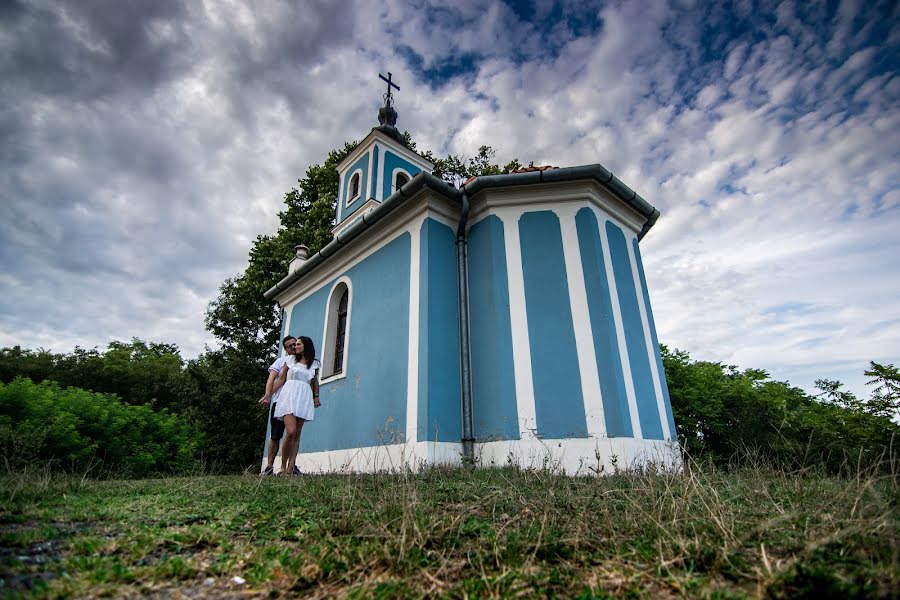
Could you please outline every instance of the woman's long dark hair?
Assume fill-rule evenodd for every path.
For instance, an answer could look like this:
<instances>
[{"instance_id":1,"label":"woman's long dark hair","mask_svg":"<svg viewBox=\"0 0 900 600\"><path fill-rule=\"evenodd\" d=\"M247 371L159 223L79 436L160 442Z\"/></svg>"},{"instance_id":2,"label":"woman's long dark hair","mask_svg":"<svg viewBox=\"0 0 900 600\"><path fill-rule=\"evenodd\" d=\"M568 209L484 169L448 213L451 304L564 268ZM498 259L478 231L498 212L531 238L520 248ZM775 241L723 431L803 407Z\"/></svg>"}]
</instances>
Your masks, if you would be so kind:
<instances>
[{"instance_id":1,"label":"woman's long dark hair","mask_svg":"<svg viewBox=\"0 0 900 600\"><path fill-rule=\"evenodd\" d=\"M300 336L297 338L303 345L303 351L302 356L297 357L298 362L303 361L308 367L312 367L315 356L315 347L312 340L308 337L304 336Z\"/></svg>"}]
</instances>

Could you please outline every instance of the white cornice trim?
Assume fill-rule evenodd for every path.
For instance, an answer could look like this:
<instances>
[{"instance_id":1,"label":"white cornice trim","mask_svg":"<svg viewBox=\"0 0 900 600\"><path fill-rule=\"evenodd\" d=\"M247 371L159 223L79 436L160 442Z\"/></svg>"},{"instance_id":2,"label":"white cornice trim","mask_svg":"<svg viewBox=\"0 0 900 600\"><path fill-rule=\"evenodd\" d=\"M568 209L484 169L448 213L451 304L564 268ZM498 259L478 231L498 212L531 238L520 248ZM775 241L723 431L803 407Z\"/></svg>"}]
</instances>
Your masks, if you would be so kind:
<instances>
[{"instance_id":1,"label":"white cornice trim","mask_svg":"<svg viewBox=\"0 0 900 600\"><path fill-rule=\"evenodd\" d=\"M511 206L521 207L527 211L538 210L552 210L559 207L562 203L588 201L623 224L637 235L646 221L646 217L621 201L596 182L590 181L578 181L555 184L547 183L536 185L515 186L500 188L489 188L480 192L473 197L469 221L470 226L497 208Z\"/></svg>"}]
</instances>

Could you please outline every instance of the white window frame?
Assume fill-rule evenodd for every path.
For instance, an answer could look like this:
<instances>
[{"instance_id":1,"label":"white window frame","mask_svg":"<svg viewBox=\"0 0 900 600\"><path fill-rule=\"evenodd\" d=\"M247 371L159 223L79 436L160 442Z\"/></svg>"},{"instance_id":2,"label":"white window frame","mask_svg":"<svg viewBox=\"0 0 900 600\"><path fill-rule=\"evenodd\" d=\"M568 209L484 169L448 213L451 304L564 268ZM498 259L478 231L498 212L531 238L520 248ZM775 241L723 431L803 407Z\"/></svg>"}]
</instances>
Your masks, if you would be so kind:
<instances>
[{"instance_id":1,"label":"white window frame","mask_svg":"<svg viewBox=\"0 0 900 600\"><path fill-rule=\"evenodd\" d=\"M345 203L345 208L347 208L357 200L363 196L362 174L363 175L362 169L358 168L350 174L348 182L348 197ZM359 175L360 186L357 195L350 197L350 193L352 192L352 185L353 177Z\"/></svg>"},{"instance_id":2,"label":"white window frame","mask_svg":"<svg viewBox=\"0 0 900 600\"><path fill-rule=\"evenodd\" d=\"M347 377L353 298L352 282L348 276L342 276L336 280L330 291L326 308L324 328L323 333L322 368L320 384L324 384ZM348 295L347 310L347 316L345 328L344 350L341 373L336 374L332 373L324 374L333 370L335 338L336 334L338 305L343 287L347 288Z\"/></svg>"},{"instance_id":3,"label":"white window frame","mask_svg":"<svg viewBox=\"0 0 900 600\"><path fill-rule=\"evenodd\" d=\"M397 176L402 173L407 177L407 181L411 180L412 178L411 174L405 169L399 167L392 170L391 183L391 193L387 195L389 196L395 192L396 192L396 184Z\"/></svg>"}]
</instances>

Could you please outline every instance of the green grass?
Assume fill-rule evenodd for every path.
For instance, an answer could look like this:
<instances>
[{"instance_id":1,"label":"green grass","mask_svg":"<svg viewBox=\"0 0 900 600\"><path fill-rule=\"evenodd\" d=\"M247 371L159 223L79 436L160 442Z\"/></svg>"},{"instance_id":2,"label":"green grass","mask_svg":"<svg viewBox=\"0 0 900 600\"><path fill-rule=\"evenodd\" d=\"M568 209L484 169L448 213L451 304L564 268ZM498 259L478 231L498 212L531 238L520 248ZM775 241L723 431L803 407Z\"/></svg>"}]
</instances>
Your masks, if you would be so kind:
<instances>
[{"instance_id":1,"label":"green grass","mask_svg":"<svg viewBox=\"0 0 900 600\"><path fill-rule=\"evenodd\" d=\"M474 470L433 469L418 474L328 475L262 479L253 475L126 481L98 481L46 474L0 477L0 595L36 597L169 595L177 592L198 597L293 595L368 597L468 597L547 596L589 598L626 597L890 597L900 594L898 551L898 476L870 474L844 478L752 467L726 471L693 465L683 473L626 473L597 478L575 478L511 468Z\"/></svg>"}]
</instances>

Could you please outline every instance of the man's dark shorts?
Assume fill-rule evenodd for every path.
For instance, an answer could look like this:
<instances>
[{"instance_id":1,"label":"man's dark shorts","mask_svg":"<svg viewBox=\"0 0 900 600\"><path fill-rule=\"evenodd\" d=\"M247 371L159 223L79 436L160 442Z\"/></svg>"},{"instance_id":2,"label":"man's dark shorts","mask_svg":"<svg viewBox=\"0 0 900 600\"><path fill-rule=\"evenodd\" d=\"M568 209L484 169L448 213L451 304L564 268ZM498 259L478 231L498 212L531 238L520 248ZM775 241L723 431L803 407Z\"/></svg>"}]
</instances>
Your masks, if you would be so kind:
<instances>
[{"instance_id":1,"label":"man's dark shorts","mask_svg":"<svg viewBox=\"0 0 900 600\"><path fill-rule=\"evenodd\" d=\"M270 438L273 440L278 441L282 438L285 428L284 420L277 419L274 415L276 403L272 401L270 411L271 433Z\"/></svg>"}]
</instances>

